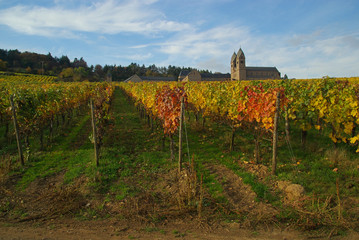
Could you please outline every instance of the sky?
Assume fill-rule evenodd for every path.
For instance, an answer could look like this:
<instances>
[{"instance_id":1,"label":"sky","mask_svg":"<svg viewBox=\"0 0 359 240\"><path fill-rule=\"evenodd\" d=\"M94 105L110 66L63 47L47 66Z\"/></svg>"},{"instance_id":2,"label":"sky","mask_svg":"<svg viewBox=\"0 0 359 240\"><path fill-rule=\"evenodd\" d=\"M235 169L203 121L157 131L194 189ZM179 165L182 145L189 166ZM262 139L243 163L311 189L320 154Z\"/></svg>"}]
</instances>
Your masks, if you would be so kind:
<instances>
[{"instance_id":1,"label":"sky","mask_svg":"<svg viewBox=\"0 0 359 240\"><path fill-rule=\"evenodd\" d=\"M82 57L90 65L119 65L126 66L133 62L140 64L162 66L175 65L226 73L230 72L230 61L232 54L241 48L245 54L247 66L277 67L282 75L286 74L290 78L348 77L359 76L359 0L143 0L0 0L0 48L34 52L60 57L66 54L71 60Z\"/></svg>"}]
</instances>

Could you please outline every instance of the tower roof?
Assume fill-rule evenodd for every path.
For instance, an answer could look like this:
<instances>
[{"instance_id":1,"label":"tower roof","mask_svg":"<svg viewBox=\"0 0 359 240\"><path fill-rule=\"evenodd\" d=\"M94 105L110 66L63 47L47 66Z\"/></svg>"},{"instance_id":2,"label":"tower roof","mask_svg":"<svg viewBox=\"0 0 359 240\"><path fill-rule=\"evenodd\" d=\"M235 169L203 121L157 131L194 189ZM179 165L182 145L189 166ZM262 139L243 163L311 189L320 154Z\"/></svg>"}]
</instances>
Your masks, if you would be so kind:
<instances>
[{"instance_id":1,"label":"tower roof","mask_svg":"<svg viewBox=\"0 0 359 240\"><path fill-rule=\"evenodd\" d=\"M231 58L232 63L233 62L237 56L235 52L234 52Z\"/></svg>"},{"instance_id":2,"label":"tower roof","mask_svg":"<svg viewBox=\"0 0 359 240\"><path fill-rule=\"evenodd\" d=\"M244 53L241 48L238 50L237 56L240 57L244 58L245 57Z\"/></svg>"}]
</instances>

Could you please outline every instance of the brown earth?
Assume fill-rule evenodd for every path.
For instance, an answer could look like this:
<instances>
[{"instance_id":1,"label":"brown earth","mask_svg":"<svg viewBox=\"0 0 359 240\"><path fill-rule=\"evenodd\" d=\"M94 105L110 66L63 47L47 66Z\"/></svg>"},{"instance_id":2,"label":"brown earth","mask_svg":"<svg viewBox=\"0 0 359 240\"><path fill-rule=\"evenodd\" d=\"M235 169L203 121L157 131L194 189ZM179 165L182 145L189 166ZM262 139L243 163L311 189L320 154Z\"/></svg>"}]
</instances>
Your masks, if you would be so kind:
<instances>
[{"instance_id":1,"label":"brown earth","mask_svg":"<svg viewBox=\"0 0 359 240\"><path fill-rule=\"evenodd\" d=\"M354 232L349 233L346 237L333 236L333 234L323 234L312 236L307 236L300 232L289 229L282 230L278 228L272 227L265 229L250 230L240 228L236 223L228 224L224 224L214 229L207 229L198 227L197 223L185 222L175 222L170 224L154 226L155 225L143 225L130 222L115 220L78 221L71 219L63 219L54 221L29 223L11 224L0 221L0 240L20 240L40 239L44 240L67 239L90 239L94 240L99 239L206 239L210 240L214 239L223 240L231 239L256 240L263 240L267 239L280 240L328 239L335 239L350 240L359 239L359 234Z\"/></svg>"},{"instance_id":2,"label":"brown earth","mask_svg":"<svg viewBox=\"0 0 359 240\"><path fill-rule=\"evenodd\" d=\"M231 206L232 211L233 211L240 215L247 215L245 222L243 223L246 227L255 226L260 223L261 224L273 224L275 221L275 216L279 213L272 205L256 201L256 194L249 185L243 183L243 180L226 167L221 165L208 165L207 167L211 173L216 175L219 182L221 182L224 189L224 195L228 200Z\"/></svg>"},{"instance_id":3,"label":"brown earth","mask_svg":"<svg viewBox=\"0 0 359 240\"><path fill-rule=\"evenodd\" d=\"M63 172L53 176L42 179L38 179L31 183L26 190L22 191L14 189L19 178L15 175L1 182L0 189L0 239L165 239L279 239L329 239L359 239L358 233L352 232L346 237L336 237L338 233L335 229L331 232L316 233L312 236L307 236L305 232L296 231L291 225L282 225L276 222L275 215L279 212L272 205L261 202L255 201L256 195L249 186L243 183L242 179L224 166L207 164L206 167L222 185L224 190L224 194L230 204L226 210L241 215L246 215L246 220L239 222L224 222L218 219L218 206L212 201L203 211L202 217L198 217L197 208L190 205L190 201L198 199L200 186L194 170L189 167L183 170L183 174L178 176L175 169L152 178L153 184L149 187L149 192L144 192L135 197L122 201L104 203L104 196L89 196L89 190L85 187L87 179L79 178L72 186L63 185ZM91 215L91 210L98 209L101 204L103 208L95 215ZM211 200L209 194L204 192L203 197ZM5 207L11 210L6 212ZM163 220L157 221L155 217Z\"/></svg>"},{"instance_id":4,"label":"brown earth","mask_svg":"<svg viewBox=\"0 0 359 240\"><path fill-rule=\"evenodd\" d=\"M205 218L200 219L195 215L191 214L192 208L185 207L189 190L185 188L196 180L190 170L184 170L184 174L178 180L175 173L171 171L164 175L162 183L154 190L154 194L162 192L164 188L173 197L165 196L170 202L171 208L165 209L163 203L156 204L154 200L158 200L144 193L134 199L118 203L109 203L105 205L103 211L112 214L107 218L96 219L98 216L89 216L84 220L73 215L81 210L85 211L93 207L97 207L103 200L92 196L91 200L86 198L81 188L86 180L80 179L72 186L63 186L63 173L35 181L24 191L17 191L14 187L17 180L16 175L1 183L0 198L2 209L0 213L0 239L111 239L245 239L306 239L301 233L293 230L269 227L265 229L260 227L256 228L244 229L239 223L207 222ZM230 188L240 188L239 192L235 192L232 196L228 195L235 211L258 212L252 202L254 197L252 191L224 167L217 171L219 177L228 174L228 185L226 189L231 192ZM155 223L140 215L152 215L155 211L157 215L168 215L166 220ZM249 198L244 198L237 203L236 193L242 197L245 192ZM6 202L11 202L8 207L11 211L3 211ZM197 191L199 186L195 186L188 189ZM250 205L242 211L240 206ZM233 186L229 184L234 180ZM173 184L180 181L179 185Z\"/></svg>"}]
</instances>

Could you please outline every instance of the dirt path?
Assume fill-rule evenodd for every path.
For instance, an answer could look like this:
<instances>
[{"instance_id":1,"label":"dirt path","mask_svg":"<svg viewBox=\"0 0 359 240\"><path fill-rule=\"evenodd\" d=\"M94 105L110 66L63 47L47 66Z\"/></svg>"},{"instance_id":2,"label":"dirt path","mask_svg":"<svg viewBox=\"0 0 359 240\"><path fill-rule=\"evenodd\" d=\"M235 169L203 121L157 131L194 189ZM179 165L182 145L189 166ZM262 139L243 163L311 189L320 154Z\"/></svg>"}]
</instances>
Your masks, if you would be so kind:
<instances>
[{"instance_id":1,"label":"dirt path","mask_svg":"<svg viewBox=\"0 0 359 240\"><path fill-rule=\"evenodd\" d=\"M273 224L275 221L275 217L278 212L274 207L269 204L264 203L256 201L256 195L248 184L243 183L243 180L229 169L224 166L220 165L213 165L209 164L206 166L210 171L211 173L215 175L218 181L222 184L224 191L223 193L228 200L230 204L233 211L240 215L247 215L246 220L243 224L246 226L255 226L259 223L263 224L264 223Z\"/></svg>"},{"instance_id":2,"label":"dirt path","mask_svg":"<svg viewBox=\"0 0 359 240\"><path fill-rule=\"evenodd\" d=\"M278 228L272 228L256 230L240 229L237 224L229 224L223 225L215 229L208 230L207 228L198 228L196 224L182 223L160 226L152 226L141 225L133 226L126 221L110 220L84 221L78 221L71 219L64 219L60 221L52 221L44 223L33 223L11 224L0 221L0 240L31 240L35 239L48 240L70 240L85 239L100 240L107 239L111 240L126 239L190 239L213 240L266 240L270 239L277 240L307 240L312 239L355 240L359 239L359 234L356 232L350 232L345 236L331 236L327 233L313 236L307 236L302 233L295 230L289 229L282 230Z\"/></svg>"},{"instance_id":3,"label":"dirt path","mask_svg":"<svg viewBox=\"0 0 359 240\"><path fill-rule=\"evenodd\" d=\"M91 239L95 240L100 239L209 239L207 240L216 239L222 240L233 239L255 239L259 240L270 239L278 240L289 239L297 240L302 239L308 239L304 236L301 236L299 232L293 231L283 231L276 229L268 231L260 230L254 231L239 229L237 225L230 225L223 228L210 231L203 229L194 229L185 225L180 224L176 225L155 227L145 226L134 228L127 223L110 220L78 222L70 220L59 222L48 223L41 225L33 225L29 224L13 225L6 223L0 223L0 240L19 239L23 240L32 239L44 239L48 240L63 239Z\"/></svg>"}]
</instances>

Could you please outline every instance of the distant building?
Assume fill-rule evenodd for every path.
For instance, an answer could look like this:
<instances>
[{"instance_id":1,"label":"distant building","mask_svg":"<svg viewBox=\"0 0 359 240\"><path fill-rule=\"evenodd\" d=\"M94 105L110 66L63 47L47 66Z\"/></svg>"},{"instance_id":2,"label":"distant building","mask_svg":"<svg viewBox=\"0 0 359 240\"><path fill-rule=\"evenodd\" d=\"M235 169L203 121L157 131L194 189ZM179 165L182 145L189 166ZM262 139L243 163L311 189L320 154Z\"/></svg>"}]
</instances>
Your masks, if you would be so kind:
<instances>
[{"instance_id":1,"label":"distant building","mask_svg":"<svg viewBox=\"0 0 359 240\"><path fill-rule=\"evenodd\" d=\"M136 74L132 76L124 81L125 82L135 82L152 81L158 82L163 81L175 81L177 80L173 77L163 77L145 76L139 76Z\"/></svg>"},{"instance_id":2,"label":"distant building","mask_svg":"<svg viewBox=\"0 0 359 240\"><path fill-rule=\"evenodd\" d=\"M110 70L109 70L106 75L106 81L108 82L112 82L112 75Z\"/></svg>"},{"instance_id":3,"label":"distant building","mask_svg":"<svg viewBox=\"0 0 359 240\"><path fill-rule=\"evenodd\" d=\"M276 67L247 67L245 61L245 56L241 48L240 48L237 54L233 53L231 60L231 79L234 80L255 80L276 79L280 79L280 73L277 69Z\"/></svg>"},{"instance_id":4,"label":"distant building","mask_svg":"<svg viewBox=\"0 0 359 240\"><path fill-rule=\"evenodd\" d=\"M215 74L209 73L201 73L196 70L189 71L183 70L179 73L178 81L229 81L231 80L231 76L230 74L214 73Z\"/></svg>"},{"instance_id":5,"label":"distant building","mask_svg":"<svg viewBox=\"0 0 359 240\"><path fill-rule=\"evenodd\" d=\"M245 56L241 48L240 48L237 54L233 53L231 60L231 74L227 74L217 73L213 74L209 73L200 73L196 70L189 71L185 70L181 71L178 78L178 81L219 81L242 80L257 80L276 79L280 79L280 73L276 67L252 67L246 66L245 60Z\"/></svg>"}]
</instances>

